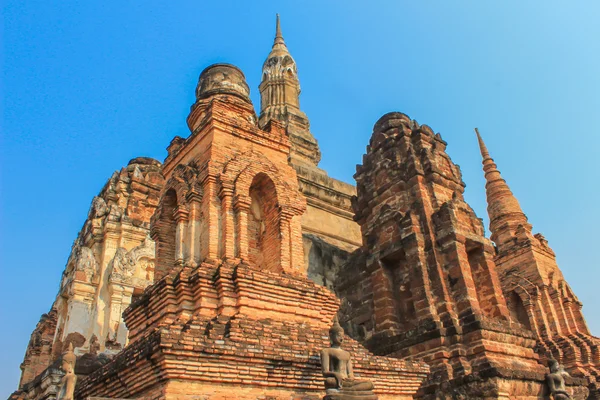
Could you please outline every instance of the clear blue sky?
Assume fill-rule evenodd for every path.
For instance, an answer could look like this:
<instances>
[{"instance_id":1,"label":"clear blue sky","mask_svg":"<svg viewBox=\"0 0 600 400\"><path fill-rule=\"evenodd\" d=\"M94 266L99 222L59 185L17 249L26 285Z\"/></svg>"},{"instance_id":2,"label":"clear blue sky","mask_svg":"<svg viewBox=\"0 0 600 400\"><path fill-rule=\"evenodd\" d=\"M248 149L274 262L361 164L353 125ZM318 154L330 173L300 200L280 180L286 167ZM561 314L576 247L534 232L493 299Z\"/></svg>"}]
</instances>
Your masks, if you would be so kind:
<instances>
[{"instance_id":1,"label":"clear blue sky","mask_svg":"<svg viewBox=\"0 0 600 400\"><path fill-rule=\"evenodd\" d=\"M598 245L597 232L600 222L598 209L597 154L600 143L600 1L413 2L315 1L239 2L221 1L18 1L5 1L3 45L3 117L1 133L0 297L2 358L0 365L0 397L6 398L17 386L22 358L31 332L42 313L47 312L55 296L70 247L86 217L90 201L111 174L136 156L149 156L162 160L173 135L188 136L185 122L200 70L216 61L237 64L246 75L256 106L261 67L273 41L275 12L280 12L284 37L298 65L302 88L301 106L309 117L324 156L320 165L334 177L353 183L352 175L363 154L375 121L387 111L401 111L439 131L448 143L447 152L463 170L467 199L488 227L483 176L473 128L478 126L501 170L536 230L544 234L555 251L564 275L584 305L584 312L592 332L600 336Z\"/></svg>"}]
</instances>

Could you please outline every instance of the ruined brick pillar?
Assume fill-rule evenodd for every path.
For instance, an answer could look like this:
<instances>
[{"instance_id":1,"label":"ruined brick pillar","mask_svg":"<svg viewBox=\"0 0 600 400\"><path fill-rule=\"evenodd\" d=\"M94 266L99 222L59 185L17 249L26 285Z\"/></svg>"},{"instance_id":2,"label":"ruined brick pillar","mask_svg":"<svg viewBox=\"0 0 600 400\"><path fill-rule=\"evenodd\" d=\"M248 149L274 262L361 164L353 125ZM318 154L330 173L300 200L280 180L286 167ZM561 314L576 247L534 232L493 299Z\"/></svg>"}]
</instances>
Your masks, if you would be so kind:
<instances>
[{"instance_id":1,"label":"ruined brick pillar","mask_svg":"<svg viewBox=\"0 0 600 400\"><path fill-rule=\"evenodd\" d=\"M395 112L385 115L377 121L366 153L356 171L357 195L354 203L355 219L361 226L363 245L346 266L336 288L342 298L344 314L342 321L350 332L376 354L425 361L433 368L430 378L420 392L422 398L436 398L441 392L448 396L461 395L467 398L536 398L543 391L545 367L538 362L533 334L529 330L512 323L494 261L495 250L491 241L485 238L481 221L463 199L464 185L459 167L454 164L446 152L446 142L426 125L420 125L403 114Z\"/></svg>"},{"instance_id":2,"label":"ruined brick pillar","mask_svg":"<svg viewBox=\"0 0 600 400\"><path fill-rule=\"evenodd\" d=\"M476 128L486 182L486 192L490 222L491 239L497 244L497 253L494 257L512 320L532 330L536 335L542 359L555 358L571 375L585 377L589 382L590 389L599 397L598 389L600 376L600 340L591 335L582 313L582 305L564 278L556 262L555 254L542 234L533 234L532 229L516 198L501 175L480 134Z\"/></svg>"}]
</instances>

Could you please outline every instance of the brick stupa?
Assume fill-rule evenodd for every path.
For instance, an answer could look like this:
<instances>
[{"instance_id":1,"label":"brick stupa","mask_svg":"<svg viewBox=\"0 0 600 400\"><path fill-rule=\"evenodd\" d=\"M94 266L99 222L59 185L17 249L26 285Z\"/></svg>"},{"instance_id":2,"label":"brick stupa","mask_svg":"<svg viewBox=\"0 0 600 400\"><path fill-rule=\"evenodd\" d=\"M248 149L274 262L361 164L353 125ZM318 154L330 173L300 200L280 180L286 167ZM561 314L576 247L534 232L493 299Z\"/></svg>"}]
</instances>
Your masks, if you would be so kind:
<instances>
[{"instance_id":1,"label":"brick stupa","mask_svg":"<svg viewBox=\"0 0 600 400\"><path fill-rule=\"evenodd\" d=\"M490 224L491 238L497 246L497 252L494 259L512 319L533 331L537 339L538 351L544 359L556 359L573 376L585 377L593 397L600 399L600 340L591 335L582 312L582 305L565 279L557 264L555 254L541 233L533 234L532 227L514 195L498 169L477 129L476 129L486 181L486 191Z\"/></svg>"}]
</instances>

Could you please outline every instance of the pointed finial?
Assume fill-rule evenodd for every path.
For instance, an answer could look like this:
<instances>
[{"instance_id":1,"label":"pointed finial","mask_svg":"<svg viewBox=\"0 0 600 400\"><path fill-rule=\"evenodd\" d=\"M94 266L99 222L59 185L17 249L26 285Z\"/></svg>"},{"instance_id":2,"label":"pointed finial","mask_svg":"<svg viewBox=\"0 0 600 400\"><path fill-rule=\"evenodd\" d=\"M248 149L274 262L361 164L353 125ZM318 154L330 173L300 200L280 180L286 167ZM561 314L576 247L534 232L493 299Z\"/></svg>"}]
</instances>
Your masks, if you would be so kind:
<instances>
[{"instance_id":1,"label":"pointed finial","mask_svg":"<svg viewBox=\"0 0 600 400\"><path fill-rule=\"evenodd\" d=\"M490 158L490 156L486 146L479 132L478 128L475 128L475 131L477 136L481 154L484 160L488 158Z\"/></svg>"},{"instance_id":2,"label":"pointed finial","mask_svg":"<svg viewBox=\"0 0 600 400\"><path fill-rule=\"evenodd\" d=\"M280 17L279 14L276 14L276 34L274 42L274 46L276 44L285 44L281 31L280 21Z\"/></svg>"},{"instance_id":3,"label":"pointed finial","mask_svg":"<svg viewBox=\"0 0 600 400\"><path fill-rule=\"evenodd\" d=\"M490 220L490 226L491 238L499 247L510 242L519 229L531 232L531 227L517 200L501 175L484 142L477 127L475 129L482 157L483 170L486 181L486 194L488 206L488 213Z\"/></svg>"}]
</instances>

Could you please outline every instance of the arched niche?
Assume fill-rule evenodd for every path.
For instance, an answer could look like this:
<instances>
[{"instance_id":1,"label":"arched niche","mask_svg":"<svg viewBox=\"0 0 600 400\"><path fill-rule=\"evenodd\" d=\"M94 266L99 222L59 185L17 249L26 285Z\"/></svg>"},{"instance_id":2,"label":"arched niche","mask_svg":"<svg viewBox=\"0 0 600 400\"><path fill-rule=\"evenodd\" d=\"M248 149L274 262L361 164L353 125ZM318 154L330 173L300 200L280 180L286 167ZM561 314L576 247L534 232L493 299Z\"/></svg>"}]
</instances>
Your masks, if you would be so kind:
<instances>
[{"instance_id":1,"label":"arched niche","mask_svg":"<svg viewBox=\"0 0 600 400\"><path fill-rule=\"evenodd\" d=\"M512 321L518 322L524 326L528 329L531 329L531 325L528 314L526 310L525 306L521 297L515 289L508 294L507 299L507 304L511 317Z\"/></svg>"},{"instance_id":2,"label":"arched niche","mask_svg":"<svg viewBox=\"0 0 600 400\"><path fill-rule=\"evenodd\" d=\"M281 272L281 244L279 207L277 199L277 191L274 183L268 175L264 173L258 173L253 179L249 189L250 206L248 216L248 255L250 263L262 269L274 272Z\"/></svg>"},{"instance_id":3,"label":"arched niche","mask_svg":"<svg viewBox=\"0 0 600 400\"><path fill-rule=\"evenodd\" d=\"M301 274L307 272L302 270L304 263L300 218L306 207L306 201L298 189L295 171L288 164L276 165L263 154L253 151L239 154L228 162L219 177L221 189L220 193L224 215L222 222L225 253L231 249L229 243L235 243L235 250L231 252L235 257L253 264L257 263L267 270ZM251 244L249 234L255 235L252 239L256 239L257 232L262 234L260 243L256 240ZM252 222L249 228L249 219L264 221L262 227ZM254 253L251 260L250 251ZM235 235L231 234L235 230Z\"/></svg>"}]
</instances>

